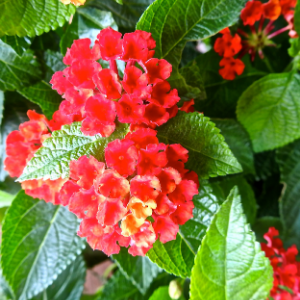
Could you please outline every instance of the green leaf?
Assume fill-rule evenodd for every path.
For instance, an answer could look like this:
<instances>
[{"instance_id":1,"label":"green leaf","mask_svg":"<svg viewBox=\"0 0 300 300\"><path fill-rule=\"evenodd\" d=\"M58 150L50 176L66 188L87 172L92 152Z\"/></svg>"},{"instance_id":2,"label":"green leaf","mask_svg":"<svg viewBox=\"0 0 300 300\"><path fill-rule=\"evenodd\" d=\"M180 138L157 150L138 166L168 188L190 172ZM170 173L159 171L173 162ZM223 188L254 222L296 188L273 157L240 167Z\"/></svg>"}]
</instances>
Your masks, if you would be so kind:
<instances>
[{"instance_id":1,"label":"green leaf","mask_svg":"<svg viewBox=\"0 0 300 300\"><path fill-rule=\"evenodd\" d=\"M294 17L294 27L296 31L298 34L299 36L300 34L300 5L299 0L296 5Z\"/></svg>"},{"instance_id":2,"label":"green leaf","mask_svg":"<svg viewBox=\"0 0 300 300\"><path fill-rule=\"evenodd\" d=\"M113 17L116 22L118 26L126 30L122 31L134 31L135 26L139 19L142 14L146 9L154 0L123 0L123 5L118 4L113 0L92 0L87 3L86 7L87 6L94 7L99 9L103 11L108 11L112 13Z\"/></svg>"},{"instance_id":3,"label":"green leaf","mask_svg":"<svg viewBox=\"0 0 300 300\"><path fill-rule=\"evenodd\" d=\"M275 150L270 150L272 151L267 151L259 153L254 154L255 162L256 176L256 180L261 180L261 179L265 180L273 174L279 173L279 168L277 163L275 159L276 154Z\"/></svg>"},{"instance_id":4,"label":"green leaf","mask_svg":"<svg viewBox=\"0 0 300 300\"><path fill-rule=\"evenodd\" d=\"M243 61L245 65L245 69L242 75L236 77L236 79L232 81L223 79L219 73L220 66L219 65L221 58L213 49L207 53L198 55L195 61L198 67L201 71L202 78L204 82L205 90L208 98L204 101L198 101L195 106L198 111L203 112L206 116L218 118L236 118L236 114L235 114L237 102L242 93L256 80L268 74L258 70L253 67L248 56L243 57Z\"/></svg>"},{"instance_id":5,"label":"green leaf","mask_svg":"<svg viewBox=\"0 0 300 300\"><path fill-rule=\"evenodd\" d=\"M56 278L76 257L82 250L84 246L83 239L79 238L76 233L79 223L78 219L70 212L65 207L53 205L27 196L24 191L21 191L14 200L7 212L4 221L2 229L1 262L3 273L15 294L18 300L22 300L29 299L42 291L50 285Z\"/></svg>"},{"instance_id":6,"label":"green leaf","mask_svg":"<svg viewBox=\"0 0 300 300\"><path fill-rule=\"evenodd\" d=\"M10 194L6 192L0 190L0 208L10 206L15 196L15 195Z\"/></svg>"},{"instance_id":7,"label":"green leaf","mask_svg":"<svg viewBox=\"0 0 300 300\"><path fill-rule=\"evenodd\" d=\"M32 102L38 104L48 119L52 119L52 116L55 111L58 110L60 104L62 100L61 96L55 91L54 91L48 83L44 81L41 81L37 83L28 87L18 90L19 93Z\"/></svg>"},{"instance_id":8,"label":"green leaf","mask_svg":"<svg viewBox=\"0 0 300 300\"><path fill-rule=\"evenodd\" d=\"M3 300L13 300L15 299L13 294L9 286L5 280L2 274L2 270L0 267L0 299Z\"/></svg>"},{"instance_id":9,"label":"green leaf","mask_svg":"<svg viewBox=\"0 0 300 300\"><path fill-rule=\"evenodd\" d=\"M41 72L39 64L34 56L32 51L28 50L20 57L15 51L12 47L0 40L0 90L9 90L20 89L33 83L39 80L41 76ZM7 23L2 21L0 24ZM13 0L6 2L9 3L13 1ZM0 5L1 8L1 2Z\"/></svg>"},{"instance_id":10,"label":"green leaf","mask_svg":"<svg viewBox=\"0 0 300 300\"><path fill-rule=\"evenodd\" d=\"M192 267L194 263L194 258L202 239L203 238L213 216L218 209L220 203L216 196L212 194L212 190L210 186L206 185L203 185L199 194L193 198L195 207L193 212L194 214L193 218L180 227L180 231L177 236L176 240L163 244L160 241L156 241L152 249L148 251L147 256L160 267L172 274L185 278L190 276Z\"/></svg>"},{"instance_id":11,"label":"green leaf","mask_svg":"<svg viewBox=\"0 0 300 300\"><path fill-rule=\"evenodd\" d=\"M257 81L248 88L241 96L238 102L237 111L237 117L240 122L248 132L252 141L253 147L255 152L260 152L280 147L285 145L300 137L300 133L299 129L300 125L300 103L298 100L300 97L300 75L292 72L291 73L273 74L268 75Z\"/></svg>"},{"instance_id":12,"label":"green leaf","mask_svg":"<svg viewBox=\"0 0 300 300\"><path fill-rule=\"evenodd\" d=\"M86 273L86 269L85 264L81 255L76 258L76 260L69 265L57 278L49 287L38 295L31 299L30 300L80 300L84 285Z\"/></svg>"},{"instance_id":13,"label":"green leaf","mask_svg":"<svg viewBox=\"0 0 300 300\"><path fill-rule=\"evenodd\" d=\"M244 212L247 218L247 222L251 224L255 222L257 210L257 205L254 192L251 186L243 176L235 176L231 177L226 177L222 180L217 182L211 183L215 193L215 189L218 188L218 200L224 202L229 194L231 190L234 186L238 187Z\"/></svg>"},{"instance_id":14,"label":"green leaf","mask_svg":"<svg viewBox=\"0 0 300 300\"><path fill-rule=\"evenodd\" d=\"M300 218L300 205L299 201L300 187L300 140L297 141L277 150L277 159L280 169L280 180L284 183L284 187L282 192L282 196L280 200L280 212L281 218L283 225L283 235L284 241L289 247L291 244L295 244L300 248L300 234L299 230Z\"/></svg>"},{"instance_id":15,"label":"green leaf","mask_svg":"<svg viewBox=\"0 0 300 300\"><path fill-rule=\"evenodd\" d=\"M196 112L192 113L179 112L176 117L169 120L168 123L158 128L158 136L160 141L168 144L179 143L189 151L189 160L187 164L187 168L193 170L198 174L200 178L206 179L210 177L215 177L221 175L234 174L242 171L240 164L234 156L226 143L218 128L216 128L214 123L210 122L210 119Z\"/></svg>"},{"instance_id":16,"label":"green leaf","mask_svg":"<svg viewBox=\"0 0 300 300\"><path fill-rule=\"evenodd\" d=\"M1 13L0 22L0 35L17 35L21 37L27 36L32 37L36 35L40 35L45 32L56 29L57 27L62 26L65 22L69 20L70 16L75 13L75 7L72 5L65 5L59 0L12 0L8 1L4 0L0 0Z\"/></svg>"},{"instance_id":17,"label":"green leaf","mask_svg":"<svg viewBox=\"0 0 300 300\"><path fill-rule=\"evenodd\" d=\"M186 0L158 0L149 6L140 19L137 25L137 29L139 29L151 32L157 44L156 51L157 58L164 58L174 65L178 66L181 57L182 51L187 41L202 39L215 34L224 28L234 23L238 18L245 2L244 0L190 0L187 6Z\"/></svg>"},{"instance_id":18,"label":"green leaf","mask_svg":"<svg viewBox=\"0 0 300 300\"><path fill-rule=\"evenodd\" d=\"M193 267L191 279L191 300L209 299L218 300L232 299L239 300L251 299L256 300L266 299L273 284L272 268L269 261L261 250L259 243L255 242L255 237L246 222L237 188L233 188L226 202L224 202L220 209L214 217L195 259L195 266Z\"/></svg>"},{"instance_id":19,"label":"green leaf","mask_svg":"<svg viewBox=\"0 0 300 300\"><path fill-rule=\"evenodd\" d=\"M29 161L22 174L18 179L20 182L31 179L39 179L41 178L54 180L60 178L68 178L69 174L69 164L71 160L75 160L84 155L91 155L100 161L104 161L104 150L108 143L116 139L123 139L128 130L128 124L119 124L114 133L107 138L104 138L99 135L91 136L87 136L82 133L80 129L81 125L80 123L74 123L72 124L63 126L61 130L55 131L53 132L51 137L45 140L42 147L36 152L33 158Z\"/></svg>"},{"instance_id":20,"label":"green leaf","mask_svg":"<svg viewBox=\"0 0 300 300\"><path fill-rule=\"evenodd\" d=\"M144 294L150 286L152 282L162 270L155 264L150 261L148 257L144 257L138 256L133 257L132 255L128 254L128 250L122 247L120 253L112 256L112 257L116 262L124 276L129 280L137 287L142 294Z\"/></svg>"},{"instance_id":21,"label":"green leaf","mask_svg":"<svg viewBox=\"0 0 300 300\"><path fill-rule=\"evenodd\" d=\"M23 56L21 55L29 48L31 44L31 40L27 37L21 37L21 38L17 36L4 36L0 38L2 41L12 47L19 56Z\"/></svg>"},{"instance_id":22,"label":"green leaf","mask_svg":"<svg viewBox=\"0 0 300 300\"><path fill-rule=\"evenodd\" d=\"M161 287L160 287L153 293L149 299L150 300L171 300L176 299L180 300L184 300L186 299L182 296L181 296L178 298L171 298L169 292L169 287L167 286L163 286Z\"/></svg>"},{"instance_id":23,"label":"green leaf","mask_svg":"<svg viewBox=\"0 0 300 300\"><path fill-rule=\"evenodd\" d=\"M254 160L254 154L252 149L252 145L248 134L245 130L240 124L240 123L233 119L211 119L211 121L215 123L217 128L219 128L221 133L224 137L226 142L229 146L234 155L237 159L241 165L245 174L250 173L255 175Z\"/></svg>"},{"instance_id":24,"label":"green leaf","mask_svg":"<svg viewBox=\"0 0 300 300\"><path fill-rule=\"evenodd\" d=\"M83 7L77 9L77 14L73 18L72 23L67 27L66 31L62 37L60 43L61 53L65 54L68 48L70 48L74 40L79 39L86 38L90 38L93 44L99 33L101 29L107 28L109 26L116 30L118 29L111 12L103 11L93 7Z\"/></svg>"}]
</instances>

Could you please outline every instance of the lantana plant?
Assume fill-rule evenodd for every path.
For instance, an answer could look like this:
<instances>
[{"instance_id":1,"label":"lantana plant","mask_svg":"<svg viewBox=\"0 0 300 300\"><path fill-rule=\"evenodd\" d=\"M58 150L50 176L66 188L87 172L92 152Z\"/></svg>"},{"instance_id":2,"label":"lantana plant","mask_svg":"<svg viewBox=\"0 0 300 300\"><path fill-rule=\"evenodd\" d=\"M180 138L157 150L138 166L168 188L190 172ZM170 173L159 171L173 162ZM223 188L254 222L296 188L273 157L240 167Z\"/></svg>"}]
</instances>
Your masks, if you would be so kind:
<instances>
[{"instance_id":1,"label":"lantana plant","mask_svg":"<svg viewBox=\"0 0 300 300\"><path fill-rule=\"evenodd\" d=\"M300 245L300 141L300 4L295 0L190 0L141 0L132 2L117 0L24 0L22 5L13 0L4 4L0 17L0 65L1 142L0 199L1 245L0 299L29 300L45 299L58 300L200 299L269 300L300 300L300 270L297 256Z\"/></svg>"}]
</instances>

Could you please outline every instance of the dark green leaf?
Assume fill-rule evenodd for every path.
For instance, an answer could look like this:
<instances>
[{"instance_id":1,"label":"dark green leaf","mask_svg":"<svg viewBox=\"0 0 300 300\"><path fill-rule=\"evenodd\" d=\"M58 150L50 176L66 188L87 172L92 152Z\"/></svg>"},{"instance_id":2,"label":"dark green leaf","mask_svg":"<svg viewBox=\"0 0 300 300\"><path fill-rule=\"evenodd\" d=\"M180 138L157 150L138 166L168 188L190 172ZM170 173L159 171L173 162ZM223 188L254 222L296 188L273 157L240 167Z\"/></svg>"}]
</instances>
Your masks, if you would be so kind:
<instances>
[{"instance_id":1,"label":"dark green leaf","mask_svg":"<svg viewBox=\"0 0 300 300\"><path fill-rule=\"evenodd\" d=\"M12 288L18 300L30 299L48 287L56 278L76 257L82 251L84 244L83 239L79 238L76 233L79 223L77 218L63 206L55 206L50 203L34 199L26 195L24 191L21 191L14 200L6 214L2 229L1 262L4 276Z\"/></svg>"},{"instance_id":2,"label":"dark green leaf","mask_svg":"<svg viewBox=\"0 0 300 300\"><path fill-rule=\"evenodd\" d=\"M235 176L231 177L226 177L220 181L212 184L213 189L219 188L219 193L221 189L222 196L218 196L218 200L224 202L228 196L231 190L234 186L238 187L244 212L247 218L247 223L253 224L256 218L257 206L255 196L252 188L245 178L241 176Z\"/></svg>"},{"instance_id":3,"label":"dark green leaf","mask_svg":"<svg viewBox=\"0 0 300 300\"><path fill-rule=\"evenodd\" d=\"M275 159L275 150L271 151L267 151L260 153L256 153L254 156L255 160L256 178L258 180L262 179L264 180L266 179L273 174L279 173L279 168L277 163Z\"/></svg>"},{"instance_id":4,"label":"dark green leaf","mask_svg":"<svg viewBox=\"0 0 300 300\"><path fill-rule=\"evenodd\" d=\"M69 265L57 278L49 287L38 295L29 300L80 300L83 289L85 280L86 272L85 264L83 260L81 255L76 258L76 260Z\"/></svg>"},{"instance_id":5,"label":"dark green leaf","mask_svg":"<svg viewBox=\"0 0 300 300\"><path fill-rule=\"evenodd\" d=\"M241 124L245 127L249 134L252 141L253 147L255 152L260 152L280 147L285 145L300 137L300 133L299 129L300 125L300 103L298 99L300 99L300 75L293 73L272 74L268 75L257 81L253 84L243 93L238 102L237 111L237 117Z\"/></svg>"},{"instance_id":6,"label":"dark green leaf","mask_svg":"<svg viewBox=\"0 0 300 300\"><path fill-rule=\"evenodd\" d=\"M124 276L134 284L139 290L143 295L147 290L152 282L157 276L161 269L157 267L157 265L151 262L148 257L144 257L138 256L133 257L132 255L128 254L128 250L126 248L122 248L119 254L113 255L113 258L116 262Z\"/></svg>"},{"instance_id":7,"label":"dark green leaf","mask_svg":"<svg viewBox=\"0 0 300 300\"><path fill-rule=\"evenodd\" d=\"M48 119L52 119L52 116L55 111L58 110L60 104L62 100L61 96L55 91L54 91L48 83L44 81L41 81L37 83L28 87L18 90L19 93L32 102L38 104Z\"/></svg>"},{"instance_id":8,"label":"dark green leaf","mask_svg":"<svg viewBox=\"0 0 300 300\"><path fill-rule=\"evenodd\" d=\"M199 177L204 179L221 175L237 173L242 171L240 164L233 155L227 144L225 143L224 138L220 133L219 129L215 127L214 123L210 122L209 118L203 116L203 115L196 112L192 113L179 112L175 118L170 119L168 123L158 128L158 136L161 141L168 144L179 143L184 147L189 150L189 160L186 168L193 170L198 173Z\"/></svg>"},{"instance_id":9,"label":"dark green leaf","mask_svg":"<svg viewBox=\"0 0 300 300\"><path fill-rule=\"evenodd\" d=\"M234 188L226 201L214 217L195 259L195 266L193 267L191 279L191 300L209 299L218 300L232 299L239 300L251 299L256 300L266 299L273 284L272 268L269 259L265 257L264 252L261 251L259 243L255 242L255 237L246 221L242 208L240 198L238 194L238 189Z\"/></svg>"},{"instance_id":10,"label":"dark green leaf","mask_svg":"<svg viewBox=\"0 0 300 300\"><path fill-rule=\"evenodd\" d=\"M253 231L255 232L257 241L262 242L266 242L266 241L263 237L264 234L267 233L270 227L274 227L280 232L282 232L282 223L280 219L281 218L273 217L264 217L256 220L256 221L252 226Z\"/></svg>"},{"instance_id":11,"label":"dark green leaf","mask_svg":"<svg viewBox=\"0 0 300 300\"><path fill-rule=\"evenodd\" d=\"M0 40L0 90L9 90L20 89L39 80L41 76L41 72L39 64L33 55L32 51L28 50L20 57L15 51L12 47ZM13 0L6 2L9 3L13 1ZM1 2L0 5L1 8Z\"/></svg>"},{"instance_id":12,"label":"dark green leaf","mask_svg":"<svg viewBox=\"0 0 300 300\"><path fill-rule=\"evenodd\" d=\"M87 136L82 133L80 129L81 125L80 123L74 123L72 124L63 126L61 130L55 131L53 132L51 137L45 140L42 147L37 151L32 159L28 163L18 181L22 181L32 179L40 179L40 178L53 180L59 178L68 178L69 174L69 161L77 159L83 155L91 155L100 161L104 161L104 150L108 143L116 139L122 139L126 134L128 130L128 124L119 124L114 133L107 138L104 138L99 135L91 136Z\"/></svg>"},{"instance_id":13,"label":"dark green leaf","mask_svg":"<svg viewBox=\"0 0 300 300\"><path fill-rule=\"evenodd\" d=\"M103 11L108 11L112 13L115 20L118 26L118 27L122 27L126 31L134 31L135 26L139 19L142 14L146 9L154 0L123 0L123 5L118 4L113 0L92 0L87 3L87 6L95 7Z\"/></svg>"},{"instance_id":14,"label":"dark green leaf","mask_svg":"<svg viewBox=\"0 0 300 300\"><path fill-rule=\"evenodd\" d=\"M220 67L219 64L221 57L213 50L212 50L204 54L198 55L195 61L198 67L201 71L207 97L206 101L198 101L195 106L198 111L203 112L206 116L218 118L235 118L237 114L235 114L237 102L242 93L256 80L267 74L252 67L249 57L245 56L243 60L245 64L245 69L242 75L236 77L234 81L225 80L220 76L219 71Z\"/></svg>"},{"instance_id":15,"label":"dark green leaf","mask_svg":"<svg viewBox=\"0 0 300 300\"><path fill-rule=\"evenodd\" d=\"M182 226L180 226L180 231L175 241L173 241L163 244L158 240L146 255L159 266L168 272L184 278L189 277L194 263L194 259L195 255L208 226L213 216L218 209L220 203L216 196L212 195L212 190L208 185L203 185L199 194L193 198L195 206L193 213L194 215L192 219Z\"/></svg>"},{"instance_id":16,"label":"dark green leaf","mask_svg":"<svg viewBox=\"0 0 300 300\"><path fill-rule=\"evenodd\" d=\"M300 234L299 230L300 218L300 204L299 200L300 188L300 140L297 141L277 150L277 159L280 169L280 174L281 180L284 184L284 187L282 197L280 201L281 214L281 218L283 225L283 234L284 240L288 246L295 244L300 248Z\"/></svg>"},{"instance_id":17,"label":"dark green leaf","mask_svg":"<svg viewBox=\"0 0 300 300\"><path fill-rule=\"evenodd\" d=\"M46 71L45 80L48 84L49 83L54 73L58 71L61 71L66 68L66 66L63 62L63 56L61 53L48 50L44 53L44 59L46 66Z\"/></svg>"},{"instance_id":18,"label":"dark green leaf","mask_svg":"<svg viewBox=\"0 0 300 300\"><path fill-rule=\"evenodd\" d=\"M254 156L250 139L248 134L245 130L236 120L232 119L211 119L211 121L215 123L217 128L219 128L221 133L224 137L227 144L228 144L234 155L237 158L243 169L244 173L248 173L255 174L254 161Z\"/></svg>"},{"instance_id":19,"label":"dark green leaf","mask_svg":"<svg viewBox=\"0 0 300 300\"><path fill-rule=\"evenodd\" d=\"M65 22L69 20L70 16L75 13L75 7L72 5L65 5L59 0L8 0L10 1L2 0L0 2L1 11L0 24L0 35L18 35L19 37L40 35L45 32L56 29L57 27L62 26Z\"/></svg>"},{"instance_id":20,"label":"dark green leaf","mask_svg":"<svg viewBox=\"0 0 300 300\"><path fill-rule=\"evenodd\" d=\"M29 48L31 44L31 40L27 37L21 37L21 38L17 36L3 36L1 39L3 42L11 46L19 56L23 56L21 55Z\"/></svg>"},{"instance_id":21,"label":"dark green leaf","mask_svg":"<svg viewBox=\"0 0 300 300\"><path fill-rule=\"evenodd\" d=\"M68 26L66 31L62 37L60 44L61 51L64 55L69 47L70 48L74 40L79 39L86 38L90 38L93 44L100 30L109 26L116 30L118 29L111 12L103 11L93 7L82 7L77 10L77 14L73 18L72 23Z\"/></svg>"}]
</instances>

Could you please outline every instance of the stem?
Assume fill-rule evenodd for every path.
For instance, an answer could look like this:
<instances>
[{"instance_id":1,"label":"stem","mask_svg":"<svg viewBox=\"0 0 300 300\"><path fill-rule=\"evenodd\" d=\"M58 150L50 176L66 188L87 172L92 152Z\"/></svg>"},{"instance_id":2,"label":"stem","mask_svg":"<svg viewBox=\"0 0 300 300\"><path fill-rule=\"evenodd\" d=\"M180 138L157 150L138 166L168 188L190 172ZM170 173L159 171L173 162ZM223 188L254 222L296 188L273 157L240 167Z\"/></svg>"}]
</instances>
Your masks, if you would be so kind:
<instances>
[{"instance_id":1,"label":"stem","mask_svg":"<svg viewBox=\"0 0 300 300\"><path fill-rule=\"evenodd\" d=\"M272 67L268 58L266 57L263 58L265 59L262 59L267 67L271 73L274 73L274 69Z\"/></svg>"},{"instance_id":2,"label":"stem","mask_svg":"<svg viewBox=\"0 0 300 300\"><path fill-rule=\"evenodd\" d=\"M274 32L268 36L266 37L269 39L271 39L276 36L286 31L291 29L291 26L289 25L285 27L278 30Z\"/></svg>"},{"instance_id":3,"label":"stem","mask_svg":"<svg viewBox=\"0 0 300 300\"><path fill-rule=\"evenodd\" d=\"M259 24L258 32L261 32L262 31L265 19L264 16L262 16Z\"/></svg>"},{"instance_id":4,"label":"stem","mask_svg":"<svg viewBox=\"0 0 300 300\"><path fill-rule=\"evenodd\" d=\"M253 34L256 34L256 30L254 25L249 25L250 29Z\"/></svg>"},{"instance_id":5,"label":"stem","mask_svg":"<svg viewBox=\"0 0 300 300\"><path fill-rule=\"evenodd\" d=\"M247 38L250 36L244 31L242 29L238 28L237 33L238 33L243 36Z\"/></svg>"},{"instance_id":6,"label":"stem","mask_svg":"<svg viewBox=\"0 0 300 300\"><path fill-rule=\"evenodd\" d=\"M264 30L265 34L271 33L270 32L273 28L273 26L272 26L274 22L274 21L271 20L267 25Z\"/></svg>"}]
</instances>

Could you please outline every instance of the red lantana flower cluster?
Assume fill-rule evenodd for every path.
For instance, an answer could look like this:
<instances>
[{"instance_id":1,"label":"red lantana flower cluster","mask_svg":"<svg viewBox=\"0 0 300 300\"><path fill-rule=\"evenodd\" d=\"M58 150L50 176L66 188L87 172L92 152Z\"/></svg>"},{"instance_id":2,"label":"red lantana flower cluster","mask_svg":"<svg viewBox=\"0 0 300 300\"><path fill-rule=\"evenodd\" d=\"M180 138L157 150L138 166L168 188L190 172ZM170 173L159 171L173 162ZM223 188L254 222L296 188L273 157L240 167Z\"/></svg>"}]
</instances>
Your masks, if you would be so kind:
<instances>
[{"instance_id":1,"label":"red lantana flower cluster","mask_svg":"<svg viewBox=\"0 0 300 300\"><path fill-rule=\"evenodd\" d=\"M121 245L126 247L130 246L129 253L133 255L144 255L158 238L163 244L175 239L180 226L192 217L192 213L194 206L192 199L194 195L198 193L199 183L196 172L185 170L184 165L188 159L188 151L179 144L167 145L159 142L156 136L156 131L146 127L130 133L122 140L116 140L109 143L105 151L106 165L92 157L83 156L76 161L72 161L70 165L70 179L63 185L58 202L64 205L69 205L69 210L82 219L78 235L86 238L92 248L102 250L108 255L119 253Z\"/></svg>"},{"instance_id":2,"label":"red lantana flower cluster","mask_svg":"<svg viewBox=\"0 0 300 300\"><path fill-rule=\"evenodd\" d=\"M293 38L297 37L297 34L294 28L294 9L298 0L270 0L266 3L262 3L261 1L252 0L247 2L245 7L241 12L241 19L244 26L248 26L250 32L247 32L239 28L233 37L227 27L221 31L222 37L217 38L214 45L214 50L223 58L220 62L221 69L219 71L220 75L227 80L233 80L237 75L241 75L243 73L245 66L241 59L248 52L252 61L256 58L256 52L262 60L264 57L263 48L269 46L276 46L274 42L270 40L282 32L289 31L289 35ZM272 32L275 27L273 22L278 19L280 15L283 15L288 24L287 26L276 31ZM241 36L245 37L242 41ZM237 54L237 58L233 57Z\"/></svg>"},{"instance_id":3,"label":"red lantana flower cluster","mask_svg":"<svg viewBox=\"0 0 300 300\"><path fill-rule=\"evenodd\" d=\"M117 116L119 122L134 124L138 126L154 128L163 124L176 115L178 110L177 103L180 99L176 89L171 89L170 84L165 80L171 75L172 67L165 59L152 58L156 44L150 33L138 30L132 33L126 33L122 39L122 34L109 27L101 31L92 49L90 47L91 39L84 39L76 40L68 51L64 59L64 63L69 66L64 70L55 73L51 81L53 86L64 99L56 113L71 121L82 121L82 132L87 135L94 135L99 133L106 138L115 130L115 121ZM116 61L117 59L126 62L123 79L119 77ZM109 62L110 68L104 70L98 60L101 59Z\"/></svg>"},{"instance_id":4,"label":"red lantana flower cluster","mask_svg":"<svg viewBox=\"0 0 300 300\"><path fill-rule=\"evenodd\" d=\"M48 121L46 117L33 111L29 110L27 113L30 121L23 123L19 126L19 130L12 131L8 136L6 142L6 157L4 163L5 169L11 177L19 177L22 173L27 163L33 156L36 151L42 146L42 142L47 138L51 136L50 130L54 130L53 126L53 120ZM62 186L66 181L66 179L46 180L39 179L39 180L34 179L21 182L21 187L25 190L26 194L36 198L43 199L47 202L55 202L55 201Z\"/></svg>"},{"instance_id":5,"label":"red lantana flower cluster","mask_svg":"<svg viewBox=\"0 0 300 300\"><path fill-rule=\"evenodd\" d=\"M296 257L298 253L296 246L294 245L285 250L282 242L280 238L278 238L279 232L272 226L264 236L267 243L261 243L261 247L264 252L269 259L273 268L273 275L274 279L273 283L273 287L271 291L271 297L275 300L300 300L300 262L296 262Z\"/></svg>"}]
</instances>

